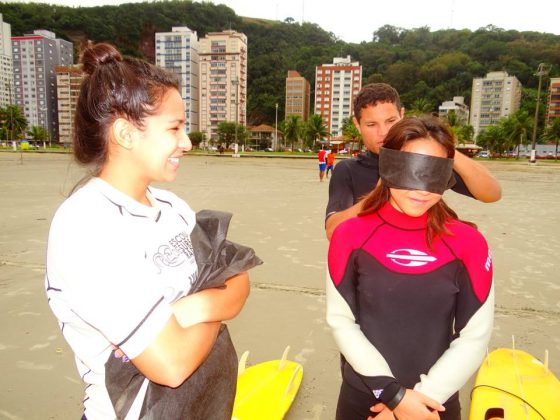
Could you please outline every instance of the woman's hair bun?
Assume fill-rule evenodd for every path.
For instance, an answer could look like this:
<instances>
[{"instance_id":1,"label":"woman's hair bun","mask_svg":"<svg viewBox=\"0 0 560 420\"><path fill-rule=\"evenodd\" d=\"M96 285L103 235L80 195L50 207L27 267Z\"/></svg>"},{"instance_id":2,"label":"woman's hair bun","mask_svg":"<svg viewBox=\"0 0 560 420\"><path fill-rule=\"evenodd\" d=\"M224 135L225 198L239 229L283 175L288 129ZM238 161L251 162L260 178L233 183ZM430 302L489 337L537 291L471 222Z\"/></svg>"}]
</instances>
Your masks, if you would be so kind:
<instances>
[{"instance_id":1,"label":"woman's hair bun","mask_svg":"<svg viewBox=\"0 0 560 420\"><path fill-rule=\"evenodd\" d=\"M88 44L82 52L80 63L81 62L83 71L90 76L99 66L118 62L123 60L119 51L112 45L104 43L98 44Z\"/></svg>"}]
</instances>

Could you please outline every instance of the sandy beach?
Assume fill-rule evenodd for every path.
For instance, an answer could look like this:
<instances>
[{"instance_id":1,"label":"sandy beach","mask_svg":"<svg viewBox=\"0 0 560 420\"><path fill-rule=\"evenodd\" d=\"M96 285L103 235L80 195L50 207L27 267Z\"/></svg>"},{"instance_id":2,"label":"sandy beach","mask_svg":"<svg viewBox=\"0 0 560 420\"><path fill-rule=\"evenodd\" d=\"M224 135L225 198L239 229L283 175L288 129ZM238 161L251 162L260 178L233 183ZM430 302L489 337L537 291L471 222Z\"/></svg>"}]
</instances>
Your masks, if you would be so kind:
<instances>
[{"instance_id":1,"label":"sandy beach","mask_svg":"<svg viewBox=\"0 0 560 420\"><path fill-rule=\"evenodd\" d=\"M240 158L186 155L182 160L177 182L163 186L183 197L196 211L206 208L229 211L234 214L230 231L230 239L253 247L266 264L251 270L252 292L242 314L228 325L239 355L249 349L248 364L279 358L287 345L291 346L290 358L304 364L304 376L300 391L286 420L333 419L340 381L337 349L326 324L324 286L327 243L323 229L324 211L328 194L328 181L320 183L315 160L303 159ZM72 353L61 336L57 323L47 304L43 284L47 234L53 214L83 172L66 154L0 153L0 373L0 419L19 420L50 419L79 419L82 412L83 387L76 370ZM514 335L516 347L542 359L545 349L549 349L551 370L560 377L560 165L483 161L502 183L503 197L498 203L486 204L448 192L444 197L461 218L475 222L488 241L493 255L496 291L496 320L490 350L510 346ZM462 389L463 412L467 410L471 383Z\"/></svg>"}]
</instances>

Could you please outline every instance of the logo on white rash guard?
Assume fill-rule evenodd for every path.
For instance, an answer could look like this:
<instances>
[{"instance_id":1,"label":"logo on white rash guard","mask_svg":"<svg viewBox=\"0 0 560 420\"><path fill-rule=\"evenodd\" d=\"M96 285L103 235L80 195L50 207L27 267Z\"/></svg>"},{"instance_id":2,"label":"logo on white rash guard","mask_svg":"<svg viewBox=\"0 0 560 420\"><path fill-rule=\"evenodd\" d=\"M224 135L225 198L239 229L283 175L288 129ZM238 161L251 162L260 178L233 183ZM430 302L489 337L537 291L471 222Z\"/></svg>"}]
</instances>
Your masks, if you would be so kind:
<instances>
[{"instance_id":1,"label":"logo on white rash guard","mask_svg":"<svg viewBox=\"0 0 560 420\"><path fill-rule=\"evenodd\" d=\"M402 266L413 267L417 267L425 265L438 259L425 253L424 252L412 249L397 249L386 255L392 261L397 264Z\"/></svg>"}]
</instances>

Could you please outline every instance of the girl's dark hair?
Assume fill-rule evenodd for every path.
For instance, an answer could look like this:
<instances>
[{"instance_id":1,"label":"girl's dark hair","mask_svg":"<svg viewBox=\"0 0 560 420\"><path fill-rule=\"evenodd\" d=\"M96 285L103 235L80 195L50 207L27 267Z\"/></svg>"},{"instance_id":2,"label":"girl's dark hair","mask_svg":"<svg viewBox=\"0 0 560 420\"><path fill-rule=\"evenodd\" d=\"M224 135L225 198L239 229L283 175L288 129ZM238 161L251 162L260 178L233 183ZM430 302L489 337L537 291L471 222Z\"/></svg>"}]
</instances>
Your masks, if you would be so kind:
<instances>
[{"instance_id":1,"label":"girl's dark hair","mask_svg":"<svg viewBox=\"0 0 560 420\"><path fill-rule=\"evenodd\" d=\"M432 139L442 146L447 152L447 158L453 158L455 154L455 148L454 137L450 129L438 119L433 117L405 118L391 127L384 142L383 147L400 151L406 143L419 139ZM457 214L441 200L428 210L428 219L426 235L426 242L430 247L435 237L449 233L445 225L448 220L459 220ZM380 181L373 191L367 195L358 216L362 216L376 212L390 200L390 189ZM477 227L473 223L462 221L472 226Z\"/></svg>"},{"instance_id":2,"label":"girl's dark hair","mask_svg":"<svg viewBox=\"0 0 560 420\"><path fill-rule=\"evenodd\" d=\"M108 148L108 130L116 118L124 118L141 128L146 117L156 113L163 97L169 89L178 89L179 85L175 75L142 60L131 58L124 58L115 47L109 44L102 43L86 45L81 55L80 62L85 76L81 84L74 121L73 151L76 160L81 163L93 166L93 175L98 174L107 158Z\"/></svg>"}]
</instances>

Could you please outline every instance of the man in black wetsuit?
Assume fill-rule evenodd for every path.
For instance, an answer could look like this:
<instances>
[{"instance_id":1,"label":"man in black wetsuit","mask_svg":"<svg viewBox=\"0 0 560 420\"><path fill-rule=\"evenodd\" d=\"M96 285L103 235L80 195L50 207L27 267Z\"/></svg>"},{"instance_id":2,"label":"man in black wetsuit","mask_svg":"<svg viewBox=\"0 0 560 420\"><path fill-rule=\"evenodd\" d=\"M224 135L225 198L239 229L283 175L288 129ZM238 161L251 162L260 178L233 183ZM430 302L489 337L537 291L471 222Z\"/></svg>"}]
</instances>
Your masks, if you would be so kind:
<instances>
[{"instance_id":1,"label":"man in black wetsuit","mask_svg":"<svg viewBox=\"0 0 560 420\"><path fill-rule=\"evenodd\" d=\"M354 100L354 123L362 136L367 152L357 157L339 162L333 172L329 186L329 201L327 205L325 227L329 241L336 226L341 222L357 215L361 208L363 196L371 191L375 186L379 178L378 153L388 131L393 125L404 117L404 109L401 105L399 96L397 91L389 85L384 83L373 83L363 87ZM483 202L495 202L501 198L501 188L498 182L485 167L457 151L454 160L454 172L457 181L453 190Z\"/></svg>"}]
</instances>

